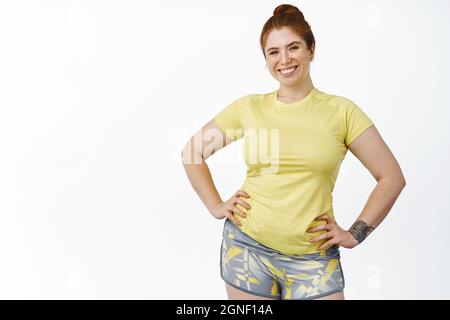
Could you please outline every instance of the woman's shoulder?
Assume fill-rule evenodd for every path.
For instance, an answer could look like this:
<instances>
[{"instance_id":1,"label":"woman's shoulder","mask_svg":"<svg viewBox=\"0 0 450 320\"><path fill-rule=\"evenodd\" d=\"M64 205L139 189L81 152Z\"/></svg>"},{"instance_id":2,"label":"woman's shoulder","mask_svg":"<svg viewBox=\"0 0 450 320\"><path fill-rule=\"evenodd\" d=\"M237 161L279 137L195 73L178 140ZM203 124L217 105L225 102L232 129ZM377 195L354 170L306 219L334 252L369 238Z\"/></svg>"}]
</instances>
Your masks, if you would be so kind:
<instances>
[{"instance_id":1,"label":"woman's shoulder","mask_svg":"<svg viewBox=\"0 0 450 320\"><path fill-rule=\"evenodd\" d=\"M342 107L346 107L355 105L355 102L350 98L339 94L327 92L317 89L316 88L317 95L316 93L317 100L324 102L331 106Z\"/></svg>"},{"instance_id":2,"label":"woman's shoulder","mask_svg":"<svg viewBox=\"0 0 450 320\"><path fill-rule=\"evenodd\" d=\"M273 92L263 93L259 93L255 92L249 93L239 96L235 99L235 101L238 105L242 107L247 106L258 106L263 102L267 102L271 99L274 92L272 91Z\"/></svg>"},{"instance_id":3,"label":"woman's shoulder","mask_svg":"<svg viewBox=\"0 0 450 320\"><path fill-rule=\"evenodd\" d=\"M268 99L273 95L275 91L270 91L272 92L254 92L246 94L241 97L241 99L249 101L254 101Z\"/></svg>"}]
</instances>

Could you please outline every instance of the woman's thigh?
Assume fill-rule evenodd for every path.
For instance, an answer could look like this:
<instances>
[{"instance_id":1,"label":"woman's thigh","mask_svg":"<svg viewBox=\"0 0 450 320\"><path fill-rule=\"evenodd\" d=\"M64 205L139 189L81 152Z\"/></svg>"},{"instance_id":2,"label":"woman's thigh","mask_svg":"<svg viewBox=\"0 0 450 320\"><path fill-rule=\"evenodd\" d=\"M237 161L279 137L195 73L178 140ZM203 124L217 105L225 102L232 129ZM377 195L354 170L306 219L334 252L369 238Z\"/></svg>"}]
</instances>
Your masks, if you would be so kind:
<instances>
[{"instance_id":1,"label":"woman's thigh","mask_svg":"<svg viewBox=\"0 0 450 320\"><path fill-rule=\"evenodd\" d=\"M315 300L345 300L344 291L340 291L335 293L334 293L330 295L324 296L320 298L314 299Z\"/></svg>"},{"instance_id":2,"label":"woman's thigh","mask_svg":"<svg viewBox=\"0 0 450 320\"><path fill-rule=\"evenodd\" d=\"M229 285L229 284L225 283L228 297L228 299L233 300L277 300L271 298L255 295L245 292ZM316 300L345 300L345 298L344 291L340 291L320 298L313 299Z\"/></svg>"},{"instance_id":3,"label":"woman's thigh","mask_svg":"<svg viewBox=\"0 0 450 320\"><path fill-rule=\"evenodd\" d=\"M233 300L276 300L271 298L251 294L238 289L233 287L225 282L228 299Z\"/></svg>"}]
</instances>

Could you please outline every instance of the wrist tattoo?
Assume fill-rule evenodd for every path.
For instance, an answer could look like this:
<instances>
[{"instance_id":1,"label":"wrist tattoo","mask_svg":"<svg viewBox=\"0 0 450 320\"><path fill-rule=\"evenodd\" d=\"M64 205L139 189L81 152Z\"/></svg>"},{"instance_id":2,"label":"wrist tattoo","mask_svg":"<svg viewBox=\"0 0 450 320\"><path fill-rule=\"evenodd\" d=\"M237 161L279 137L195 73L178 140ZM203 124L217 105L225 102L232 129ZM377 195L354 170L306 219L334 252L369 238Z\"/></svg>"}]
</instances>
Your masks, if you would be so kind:
<instances>
[{"instance_id":1,"label":"wrist tattoo","mask_svg":"<svg viewBox=\"0 0 450 320\"><path fill-rule=\"evenodd\" d=\"M373 227L366 225L368 224L361 220L358 220L352 225L348 231L351 233L358 242L359 243L361 243L374 229Z\"/></svg>"}]
</instances>

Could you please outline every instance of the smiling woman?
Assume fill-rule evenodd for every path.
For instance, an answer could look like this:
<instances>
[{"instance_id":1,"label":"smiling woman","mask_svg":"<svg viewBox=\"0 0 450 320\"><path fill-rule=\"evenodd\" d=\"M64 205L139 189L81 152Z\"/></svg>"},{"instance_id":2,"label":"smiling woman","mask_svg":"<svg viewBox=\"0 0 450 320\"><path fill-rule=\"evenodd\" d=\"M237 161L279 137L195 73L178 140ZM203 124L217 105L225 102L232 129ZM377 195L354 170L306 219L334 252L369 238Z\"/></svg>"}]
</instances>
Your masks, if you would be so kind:
<instances>
[{"instance_id":1,"label":"smiling woman","mask_svg":"<svg viewBox=\"0 0 450 320\"><path fill-rule=\"evenodd\" d=\"M278 93L279 100L289 103L299 100L307 94L313 87L309 72L310 72L310 62L314 60L315 42L315 38L309 24L304 18L303 14L296 7L288 5L281 5L276 8L274 12L274 16L267 21L262 30L260 38L260 46L266 61L267 66L272 76L282 84ZM298 86L292 86L292 84L300 81L304 82L303 91L298 91Z\"/></svg>"},{"instance_id":2,"label":"smiling woman","mask_svg":"<svg viewBox=\"0 0 450 320\"><path fill-rule=\"evenodd\" d=\"M381 223L405 185L405 180L397 162L379 134L371 118L350 99L321 91L314 87L310 74L310 64L314 57L315 41L311 28L298 8L291 5L279 5L264 26L259 41L270 73L280 84L278 89L264 94L248 94L237 99L222 110L193 137L183 151L183 155L191 154L191 149L204 160L199 164L188 163L190 157L184 158L184 166L192 185L212 215L218 219L225 219L220 256L221 276L225 283L229 299L344 299L345 282L340 257L340 247L351 249L359 244ZM348 231L337 224L334 214L332 194L341 164L349 148L378 182L363 210ZM246 178L240 189L228 200L222 201L215 187L205 161L207 156L242 137L244 141L243 155L247 166ZM211 130L219 134L210 144L207 138L214 135L204 132Z\"/></svg>"}]
</instances>

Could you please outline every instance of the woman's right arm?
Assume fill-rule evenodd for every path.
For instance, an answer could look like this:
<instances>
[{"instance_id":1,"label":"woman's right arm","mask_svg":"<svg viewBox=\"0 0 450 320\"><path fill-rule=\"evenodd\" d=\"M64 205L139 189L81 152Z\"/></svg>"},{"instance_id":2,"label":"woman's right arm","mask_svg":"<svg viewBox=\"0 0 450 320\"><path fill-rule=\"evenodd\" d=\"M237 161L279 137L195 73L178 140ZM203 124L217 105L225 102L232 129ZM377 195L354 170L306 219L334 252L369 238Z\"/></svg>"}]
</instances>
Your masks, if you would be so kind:
<instances>
[{"instance_id":1,"label":"woman's right arm","mask_svg":"<svg viewBox=\"0 0 450 320\"><path fill-rule=\"evenodd\" d=\"M208 210L215 218L220 219L227 217L235 224L240 225L240 222L232 215L236 213L245 218L245 213L238 209L235 205L237 203L248 209L250 208L249 204L241 199L240 196L249 197L245 191L239 190L227 201L223 202L215 186L208 166L205 160L222 148L234 141L224 133L213 119L200 129L188 142L185 146L181 154L184 167L189 180L192 186Z\"/></svg>"}]
</instances>

